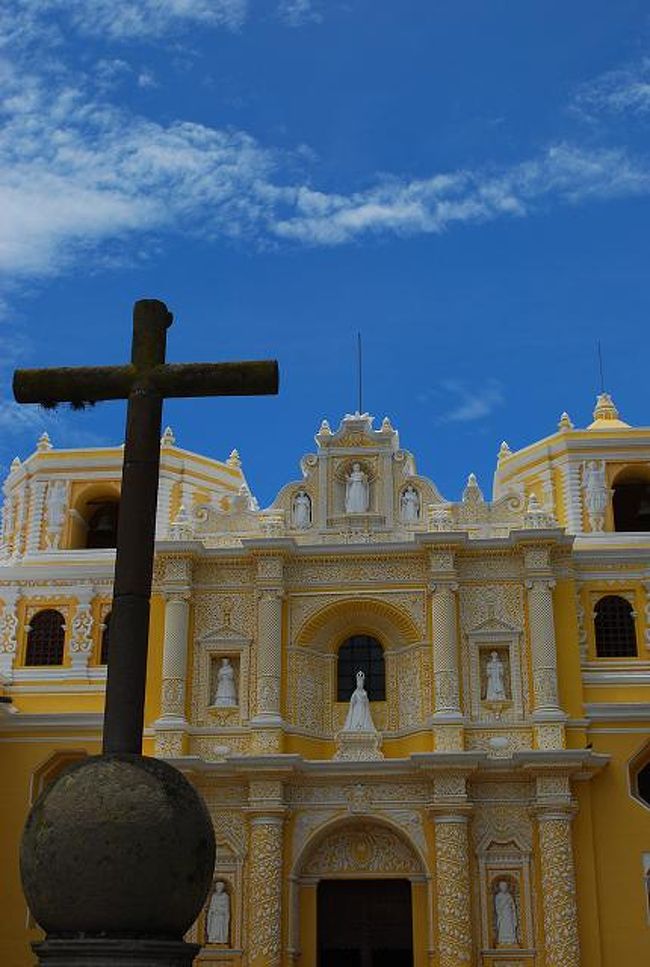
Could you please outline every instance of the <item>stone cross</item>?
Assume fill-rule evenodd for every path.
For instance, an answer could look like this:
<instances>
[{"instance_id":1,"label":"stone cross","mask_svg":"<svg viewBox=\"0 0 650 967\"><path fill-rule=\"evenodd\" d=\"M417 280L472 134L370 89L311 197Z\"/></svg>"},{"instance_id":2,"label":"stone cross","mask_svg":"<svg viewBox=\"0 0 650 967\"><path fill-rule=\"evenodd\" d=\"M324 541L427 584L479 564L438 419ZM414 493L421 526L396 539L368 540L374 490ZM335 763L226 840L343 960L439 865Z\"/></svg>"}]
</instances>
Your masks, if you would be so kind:
<instances>
[{"instance_id":1,"label":"stone cross","mask_svg":"<svg viewBox=\"0 0 650 967\"><path fill-rule=\"evenodd\" d=\"M49 408L68 401L74 409L108 399L128 399L126 433L119 514L103 739L104 753L141 753L156 511L159 473L162 404L165 397L275 394L278 390L278 369L276 361L182 364L165 363L166 333L174 318L162 301L139 300L134 306L131 364L116 366L16 370L13 382L14 397L20 403L38 403Z\"/></svg>"}]
</instances>

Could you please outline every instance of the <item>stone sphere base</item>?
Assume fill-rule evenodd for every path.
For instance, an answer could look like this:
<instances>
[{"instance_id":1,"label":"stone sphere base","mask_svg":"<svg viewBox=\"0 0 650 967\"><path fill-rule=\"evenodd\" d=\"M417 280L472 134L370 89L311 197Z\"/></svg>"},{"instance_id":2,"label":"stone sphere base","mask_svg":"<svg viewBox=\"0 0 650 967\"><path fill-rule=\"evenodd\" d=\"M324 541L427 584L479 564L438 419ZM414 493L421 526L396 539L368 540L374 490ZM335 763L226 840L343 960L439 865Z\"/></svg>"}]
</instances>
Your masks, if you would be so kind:
<instances>
[{"instance_id":1,"label":"stone sphere base","mask_svg":"<svg viewBox=\"0 0 650 967\"><path fill-rule=\"evenodd\" d=\"M21 872L25 896L34 918L48 935L46 943L58 943L69 937L126 939L181 941L205 902L212 880L215 856L214 833L210 817L200 796L183 775L163 761L139 755L110 755L89 758L62 773L37 801L28 817L21 845ZM87 960L94 965L104 961Z\"/></svg>"},{"instance_id":2,"label":"stone sphere base","mask_svg":"<svg viewBox=\"0 0 650 967\"><path fill-rule=\"evenodd\" d=\"M55 939L33 944L33 949L38 958L39 967L192 967L193 961L200 949L199 945L175 941L95 939L78 938L78 939Z\"/></svg>"}]
</instances>

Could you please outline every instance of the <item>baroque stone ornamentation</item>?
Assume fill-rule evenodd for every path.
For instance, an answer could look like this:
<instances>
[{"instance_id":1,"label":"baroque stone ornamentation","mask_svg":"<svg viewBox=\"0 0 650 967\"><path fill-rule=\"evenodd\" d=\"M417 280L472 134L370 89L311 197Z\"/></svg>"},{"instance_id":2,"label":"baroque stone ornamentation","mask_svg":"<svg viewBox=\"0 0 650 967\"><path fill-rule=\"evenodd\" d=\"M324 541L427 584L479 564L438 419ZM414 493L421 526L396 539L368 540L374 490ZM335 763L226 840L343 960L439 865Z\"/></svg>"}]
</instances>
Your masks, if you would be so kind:
<instances>
[{"instance_id":1,"label":"baroque stone ornamentation","mask_svg":"<svg viewBox=\"0 0 650 967\"><path fill-rule=\"evenodd\" d=\"M440 967L460 967L471 964L473 955L470 882L469 877L469 859L467 817L452 815L435 816L438 944Z\"/></svg>"},{"instance_id":2,"label":"baroque stone ornamentation","mask_svg":"<svg viewBox=\"0 0 650 967\"><path fill-rule=\"evenodd\" d=\"M542 878L542 891L546 963L553 967L580 967L580 947L579 943L575 877L571 833L571 815L551 812L539 814L538 821Z\"/></svg>"},{"instance_id":3,"label":"baroque stone ornamentation","mask_svg":"<svg viewBox=\"0 0 650 967\"><path fill-rule=\"evenodd\" d=\"M303 866L302 873L308 876L328 877L346 873L380 873L384 875L404 876L421 874L422 870L418 859L410 846L390 828L376 823L357 823L332 831L317 845Z\"/></svg>"},{"instance_id":4,"label":"baroque stone ornamentation","mask_svg":"<svg viewBox=\"0 0 650 967\"><path fill-rule=\"evenodd\" d=\"M251 864L249 884L248 932L250 948L250 964L264 964L264 967L279 967L281 956L282 855L283 830L281 817L256 817L251 820L250 841L250 856Z\"/></svg>"}]
</instances>

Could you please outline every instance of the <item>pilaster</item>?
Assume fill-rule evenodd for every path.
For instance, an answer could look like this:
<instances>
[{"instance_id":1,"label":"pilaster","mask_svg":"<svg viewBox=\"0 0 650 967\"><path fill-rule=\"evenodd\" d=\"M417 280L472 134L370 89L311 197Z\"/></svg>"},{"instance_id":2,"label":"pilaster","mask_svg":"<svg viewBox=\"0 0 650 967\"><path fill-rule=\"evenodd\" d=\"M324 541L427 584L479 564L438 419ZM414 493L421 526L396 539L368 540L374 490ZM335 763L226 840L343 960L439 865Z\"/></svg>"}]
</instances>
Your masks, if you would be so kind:
<instances>
[{"instance_id":1,"label":"pilaster","mask_svg":"<svg viewBox=\"0 0 650 967\"><path fill-rule=\"evenodd\" d=\"M282 955L283 840L285 812L282 781L260 779L249 783L249 855L248 912L249 964L253 967L279 967Z\"/></svg>"},{"instance_id":2,"label":"pilaster","mask_svg":"<svg viewBox=\"0 0 650 967\"><path fill-rule=\"evenodd\" d=\"M162 671L161 714L156 723L156 754L172 757L183 754L187 729L186 710L187 660L189 645L189 626L192 573L192 562L189 557L175 556L165 560L164 582L162 589L165 606Z\"/></svg>"},{"instance_id":3,"label":"pilaster","mask_svg":"<svg viewBox=\"0 0 650 967\"><path fill-rule=\"evenodd\" d=\"M39 551L40 547L43 518L45 495L47 484L44 480L33 480L26 486L26 491L29 495L29 515L25 546L25 554L30 555Z\"/></svg>"},{"instance_id":4,"label":"pilaster","mask_svg":"<svg viewBox=\"0 0 650 967\"><path fill-rule=\"evenodd\" d=\"M435 748L440 751L457 751L463 748L463 717L461 707L459 650L458 645L457 595L458 587L453 550L431 550L429 555L434 686L434 712L432 718Z\"/></svg>"},{"instance_id":5,"label":"pilaster","mask_svg":"<svg viewBox=\"0 0 650 967\"><path fill-rule=\"evenodd\" d=\"M283 722L281 710L282 642L282 621L284 592L282 556L275 554L258 556L257 563L256 588L257 592L257 658L256 681L256 714L252 721L254 750L261 753L281 752L281 729Z\"/></svg>"},{"instance_id":6,"label":"pilaster","mask_svg":"<svg viewBox=\"0 0 650 967\"><path fill-rule=\"evenodd\" d=\"M85 677L93 647L93 627L94 621L92 613L91 603L95 593L94 587L90 585L75 589L77 603L71 625L71 632L69 638L69 649L71 665L71 677Z\"/></svg>"},{"instance_id":7,"label":"pilaster","mask_svg":"<svg viewBox=\"0 0 650 967\"><path fill-rule=\"evenodd\" d=\"M528 609L533 687L533 715L536 743L539 748L548 749L563 748L565 744L564 725L566 715L560 706L557 669L557 653L552 592L555 584L550 565L550 550L546 547L535 547L526 551L524 555Z\"/></svg>"},{"instance_id":8,"label":"pilaster","mask_svg":"<svg viewBox=\"0 0 650 967\"><path fill-rule=\"evenodd\" d=\"M17 652L17 634L18 624L17 607L20 596L20 588L2 588L1 594L4 604L0 617L0 674L8 683L13 679L13 668Z\"/></svg>"},{"instance_id":9,"label":"pilaster","mask_svg":"<svg viewBox=\"0 0 650 967\"><path fill-rule=\"evenodd\" d=\"M471 905L469 824L471 810L466 791L466 779L464 775L450 774L435 778L434 783L434 801L429 810L435 829L437 941L439 967L465 967L473 963L473 939Z\"/></svg>"}]
</instances>

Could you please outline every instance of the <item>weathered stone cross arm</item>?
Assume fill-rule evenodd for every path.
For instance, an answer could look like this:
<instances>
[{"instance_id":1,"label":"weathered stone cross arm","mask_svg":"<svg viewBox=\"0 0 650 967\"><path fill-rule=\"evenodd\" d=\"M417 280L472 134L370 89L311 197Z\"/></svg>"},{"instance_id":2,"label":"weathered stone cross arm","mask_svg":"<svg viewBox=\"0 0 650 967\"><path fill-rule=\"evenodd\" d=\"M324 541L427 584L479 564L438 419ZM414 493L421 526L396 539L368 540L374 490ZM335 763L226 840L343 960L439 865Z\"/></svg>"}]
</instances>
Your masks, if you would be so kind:
<instances>
[{"instance_id":1,"label":"weathered stone cross arm","mask_svg":"<svg viewBox=\"0 0 650 967\"><path fill-rule=\"evenodd\" d=\"M104 752L140 753L142 738L150 601L153 563L163 398L275 394L278 390L278 367L276 361L182 364L166 364L166 332L174 319L162 301L141 299L134 307L131 364L118 366L17 370L12 385L18 403L38 403L49 408L65 401L78 408L103 400L128 399L128 403L117 543L104 725Z\"/></svg>"}]
</instances>

